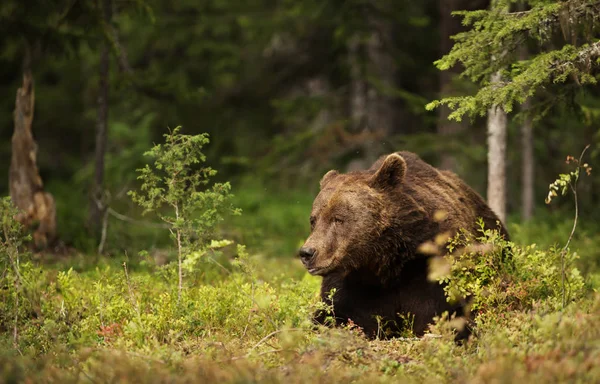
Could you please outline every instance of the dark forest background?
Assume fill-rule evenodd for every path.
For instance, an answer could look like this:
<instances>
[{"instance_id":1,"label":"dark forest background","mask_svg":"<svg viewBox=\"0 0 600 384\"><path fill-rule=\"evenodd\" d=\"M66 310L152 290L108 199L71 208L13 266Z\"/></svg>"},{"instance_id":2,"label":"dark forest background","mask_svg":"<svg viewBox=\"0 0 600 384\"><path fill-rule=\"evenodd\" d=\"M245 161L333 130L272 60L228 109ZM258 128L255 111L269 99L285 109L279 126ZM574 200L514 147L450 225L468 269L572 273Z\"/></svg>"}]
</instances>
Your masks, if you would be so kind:
<instances>
[{"instance_id":1,"label":"dark forest background","mask_svg":"<svg viewBox=\"0 0 600 384\"><path fill-rule=\"evenodd\" d=\"M38 145L38 167L47 189L56 197L59 236L68 244L82 243L94 189L94 161L99 108L107 108L105 170L100 188L112 196L111 204L134 216L124 192L136 186L134 170L144 163L143 153L170 128L181 125L185 134L210 133L211 144L206 148L208 163L219 171L218 180L232 180L235 194L242 198L264 187L264 195L252 195L258 205L272 197L295 193L315 194L319 177L330 168L345 170L366 167L381 154L402 150L414 151L435 166L454 170L485 197L486 177L486 131L484 118L467 119L461 123L447 122L447 110L425 111L426 103L443 96L474 93L474 85L456 75L462 68L441 72L432 64L453 46L450 37L463 30L460 17L449 14L455 10L488 8L488 2L459 0L408 2L386 1L253 1L217 0L195 1L117 1L87 2L66 0L49 2L5 1L0 8L0 163L6 176L10 162L15 91L21 84L24 64L31 67L35 84L35 112L32 129ZM573 99L567 99L534 121L535 200L538 214L547 214L548 207L542 207L548 184L565 168L564 157L578 154L587 143L598 143L598 92L590 87ZM511 221L519 222L532 214L522 211L522 158L519 109L510 114L507 157L508 210ZM597 182L582 183L583 219L593 219L600 199ZM105 107L97 101L101 92L101 60L108 47L108 100ZM8 177L0 178L0 191L8 192ZM589 153L592 164L599 152L594 145Z\"/></svg>"}]
</instances>

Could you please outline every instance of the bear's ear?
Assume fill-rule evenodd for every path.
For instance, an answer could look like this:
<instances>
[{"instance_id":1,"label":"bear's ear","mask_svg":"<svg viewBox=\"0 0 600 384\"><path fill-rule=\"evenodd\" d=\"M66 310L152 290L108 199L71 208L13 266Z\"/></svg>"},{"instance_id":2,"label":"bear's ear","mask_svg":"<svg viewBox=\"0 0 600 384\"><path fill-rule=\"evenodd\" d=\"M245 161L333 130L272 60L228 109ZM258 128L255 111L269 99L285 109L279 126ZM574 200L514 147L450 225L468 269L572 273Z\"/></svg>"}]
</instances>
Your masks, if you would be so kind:
<instances>
[{"instance_id":1,"label":"bear's ear","mask_svg":"<svg viewBox=\"0 0 600 384\"><path fill-rule=\"evenodd\" d=\"M372 187L378 189L383 189L392 188L400 184L403 180L406 173L407 167L406 163L403 157L395 153L387 156L387 157L383 162L380 167L370 179L368 184Z\"/></svg>"},{"instance_id":2,"label":"bear's ear","mask_svg":"<svg viewBox=\"0 0 600 384\"><path fill-rule=\"evenodd\" d=\"M335 170L330 170L324 175L320 182L320 187L322 190L324 186L339 174L339 172Z\"/></svg>"}]
</instances>

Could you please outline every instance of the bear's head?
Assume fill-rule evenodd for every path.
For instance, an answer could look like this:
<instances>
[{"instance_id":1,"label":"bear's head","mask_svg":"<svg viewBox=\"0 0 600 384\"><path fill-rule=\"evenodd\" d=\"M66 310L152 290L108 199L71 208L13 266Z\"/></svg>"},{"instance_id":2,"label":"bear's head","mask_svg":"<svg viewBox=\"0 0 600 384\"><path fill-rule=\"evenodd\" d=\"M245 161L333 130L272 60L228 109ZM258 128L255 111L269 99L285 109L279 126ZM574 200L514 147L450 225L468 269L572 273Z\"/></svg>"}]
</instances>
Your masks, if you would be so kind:
<instances>
[{"instance_id":1,"label":"bear's head","mask_svg":"<svg viewBox=\"0 0 600 384\"><path fill-rule=\"evenodd\" d=\"M329 171L320 182L321 190L314 202L310 218L311 234L299 251L299 255L304 265L311 274L325 276L332 273L341 273L346 274L352 271L360 271L371 272L378 275L385 274L385 269L392 269L402 263L397 260L399 254L410 253L410 249L403 249L410 238L411 227L424 217L424 212L410 195L406 194L403 186L407 171L407 164L403 157L397 154L391 154L384 159L378 168L367 171L341 174L336 171Z\"/></svg>"}]
</instances>

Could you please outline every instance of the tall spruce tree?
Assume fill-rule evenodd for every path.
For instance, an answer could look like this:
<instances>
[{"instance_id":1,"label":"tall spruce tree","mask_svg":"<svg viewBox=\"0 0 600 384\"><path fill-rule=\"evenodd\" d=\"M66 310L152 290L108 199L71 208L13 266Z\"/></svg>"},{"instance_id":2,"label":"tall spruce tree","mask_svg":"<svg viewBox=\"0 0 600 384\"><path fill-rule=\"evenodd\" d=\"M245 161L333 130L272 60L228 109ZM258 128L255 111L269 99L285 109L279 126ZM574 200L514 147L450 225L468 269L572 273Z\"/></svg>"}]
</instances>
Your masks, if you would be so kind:
<instances>
[{"instance_id":1,"label":"tall spruce tree","mask_svg":"<svg viewBox=\"0 0 600 384\"><path fill-rule=\"evenodd\" d=\"M473 118L487 114L491 122L499 109L509 114L514 111L516 106L526 103L526 108L520 108L526 114L525 121L530 125L533 119L542 119L548 112L567 105L578 108L575 96L582 94L586 86L596 85L599 72L600 45L599 36L600 2L588 0L570 0L562 1L536 0L521 2L510 0L492 1L489 10L463 11L454 13L463 17L463 24L471 29L454 36L455 43L450 52L435 63L440 70L448 70L460 63L463 68L461 75L480 85L475 95L447 97L427 104L429 110L445 105L453 110L448 119L459 121L466 115ZM496 178L497 165L490 161L489 178ZM529 143L523 156L532 157ZM503 202L496 208L501 216L505 206ZM524 46L528 49L529 55L523 56ZM531 180L526 180L528 188L532 189ZM526 176L532 178L530 167ZM531 191L526 198L531 199Z\"/></svg>"},{"instance_id":2,"label":"tall spruce tree","mask_svg":"<svg viewBox=\"0 0 600 384\"><path fill-rule=\"evenodd\" d=\"M473 117L485 115L488 109L494 105L500 105L508 113L512 112L515 106L523 103L543 89L552 94L552 98L545 98L532 106L544 107L535 112L549 111L550 107L569 99L576 93L581 92L583 86L596 84L600 54L600 43L598 39L600 28L600 2L589 0L569 0L565 1L535 0L526 2L529 9L525 11L507 12L517 2L509 0L500 0L493 3L489 10L467 11L456 12L471 29L453 36L456 42L450 53L435 63L440 70L447 70L460 63L465 67L461 74L481 86L475 95L450 97L431 102L426 107L431 110L441 105L448 105L453 111L448 118L459 121L466 115ZM526 44L532 47L529 58L522 60L518 51ZM501 79L497 82L490 82L493 73L500 73Z\"/></svg>"}]
</instances>

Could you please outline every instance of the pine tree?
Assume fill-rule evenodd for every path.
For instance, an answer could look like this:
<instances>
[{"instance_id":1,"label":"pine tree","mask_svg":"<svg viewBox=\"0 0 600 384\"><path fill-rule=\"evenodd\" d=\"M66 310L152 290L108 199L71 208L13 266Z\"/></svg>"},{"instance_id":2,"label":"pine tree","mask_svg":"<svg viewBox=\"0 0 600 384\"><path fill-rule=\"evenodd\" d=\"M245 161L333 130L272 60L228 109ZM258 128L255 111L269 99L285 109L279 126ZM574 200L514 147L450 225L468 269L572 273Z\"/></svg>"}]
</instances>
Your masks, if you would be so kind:
<instances>
[{"instance_id":1,"label":"pine tree","mask_svg":"<svg viewBox=\"0 0 600 384\"><path fill-rule=\"evenodd\" d=\"M427 110L446 105L453 111L447 118L460 122L465 115L471 118L488 114L488 199L493 209L503 218L505 210L506 183L504 169L505 156L500 149L506 146L505 132L491 127L498 127L517 106L526 103L526 107L522 109L525 123L523 143L523 150L528 162L523 174L524 184L523 198L527 206L524 216L529 216L532 209L532 167L531 125L534 118L539 120L556 107L567 104L586 87L597 83L600 42L597 37L599 32L600 2L588 0L570 0L564 1L534 0L523 2L507 0L492 1L489 10L466 11L454 12L463 17L463 24L471 28L454 36L455 43L450 52L435 63L440 70L448 70L460 63L463 67L462 76L479 85L478 91L473 95L448 97L428 103ZM523 55L524 48L528 50L528 55ZM526 10L512 11L517 8Z\"/></svg>"},{"instance_id":2,"label":"pine tree","mask_svg":"<svg viewBox=\"0 0 600 384\"><path fill-rule=\"evenodd\" d=\"M461 74L481 86L475 95L451 97L431 102L426 107L431 110L441 105L448 105L453 111L448 118L459 121L466 115L472 117L483 116L492 105L501 105L507 113L513 112L515 105L521 104L544 89L552 93L552 98L531 107L539 107L535 112L544 112L581 91L583 86L596 84L598 70L597 61L600 56L600 41L596 38L600 25L600 2L588 0L569 0L565 1L533 0L527 2L528 11L504 12L514 6L515 1L501 0L493 3L489 10L455 12L463 17L463 23L472 29L454 36L456 42L450 53L435 63L440 70L447 70L460 63L465 67ZM525 45L531 45L535 48L528 59L520 60L519 49ZM501 79L497 82L490 82L493 73L500 73Z\"/></svg>"}]
</instances>

